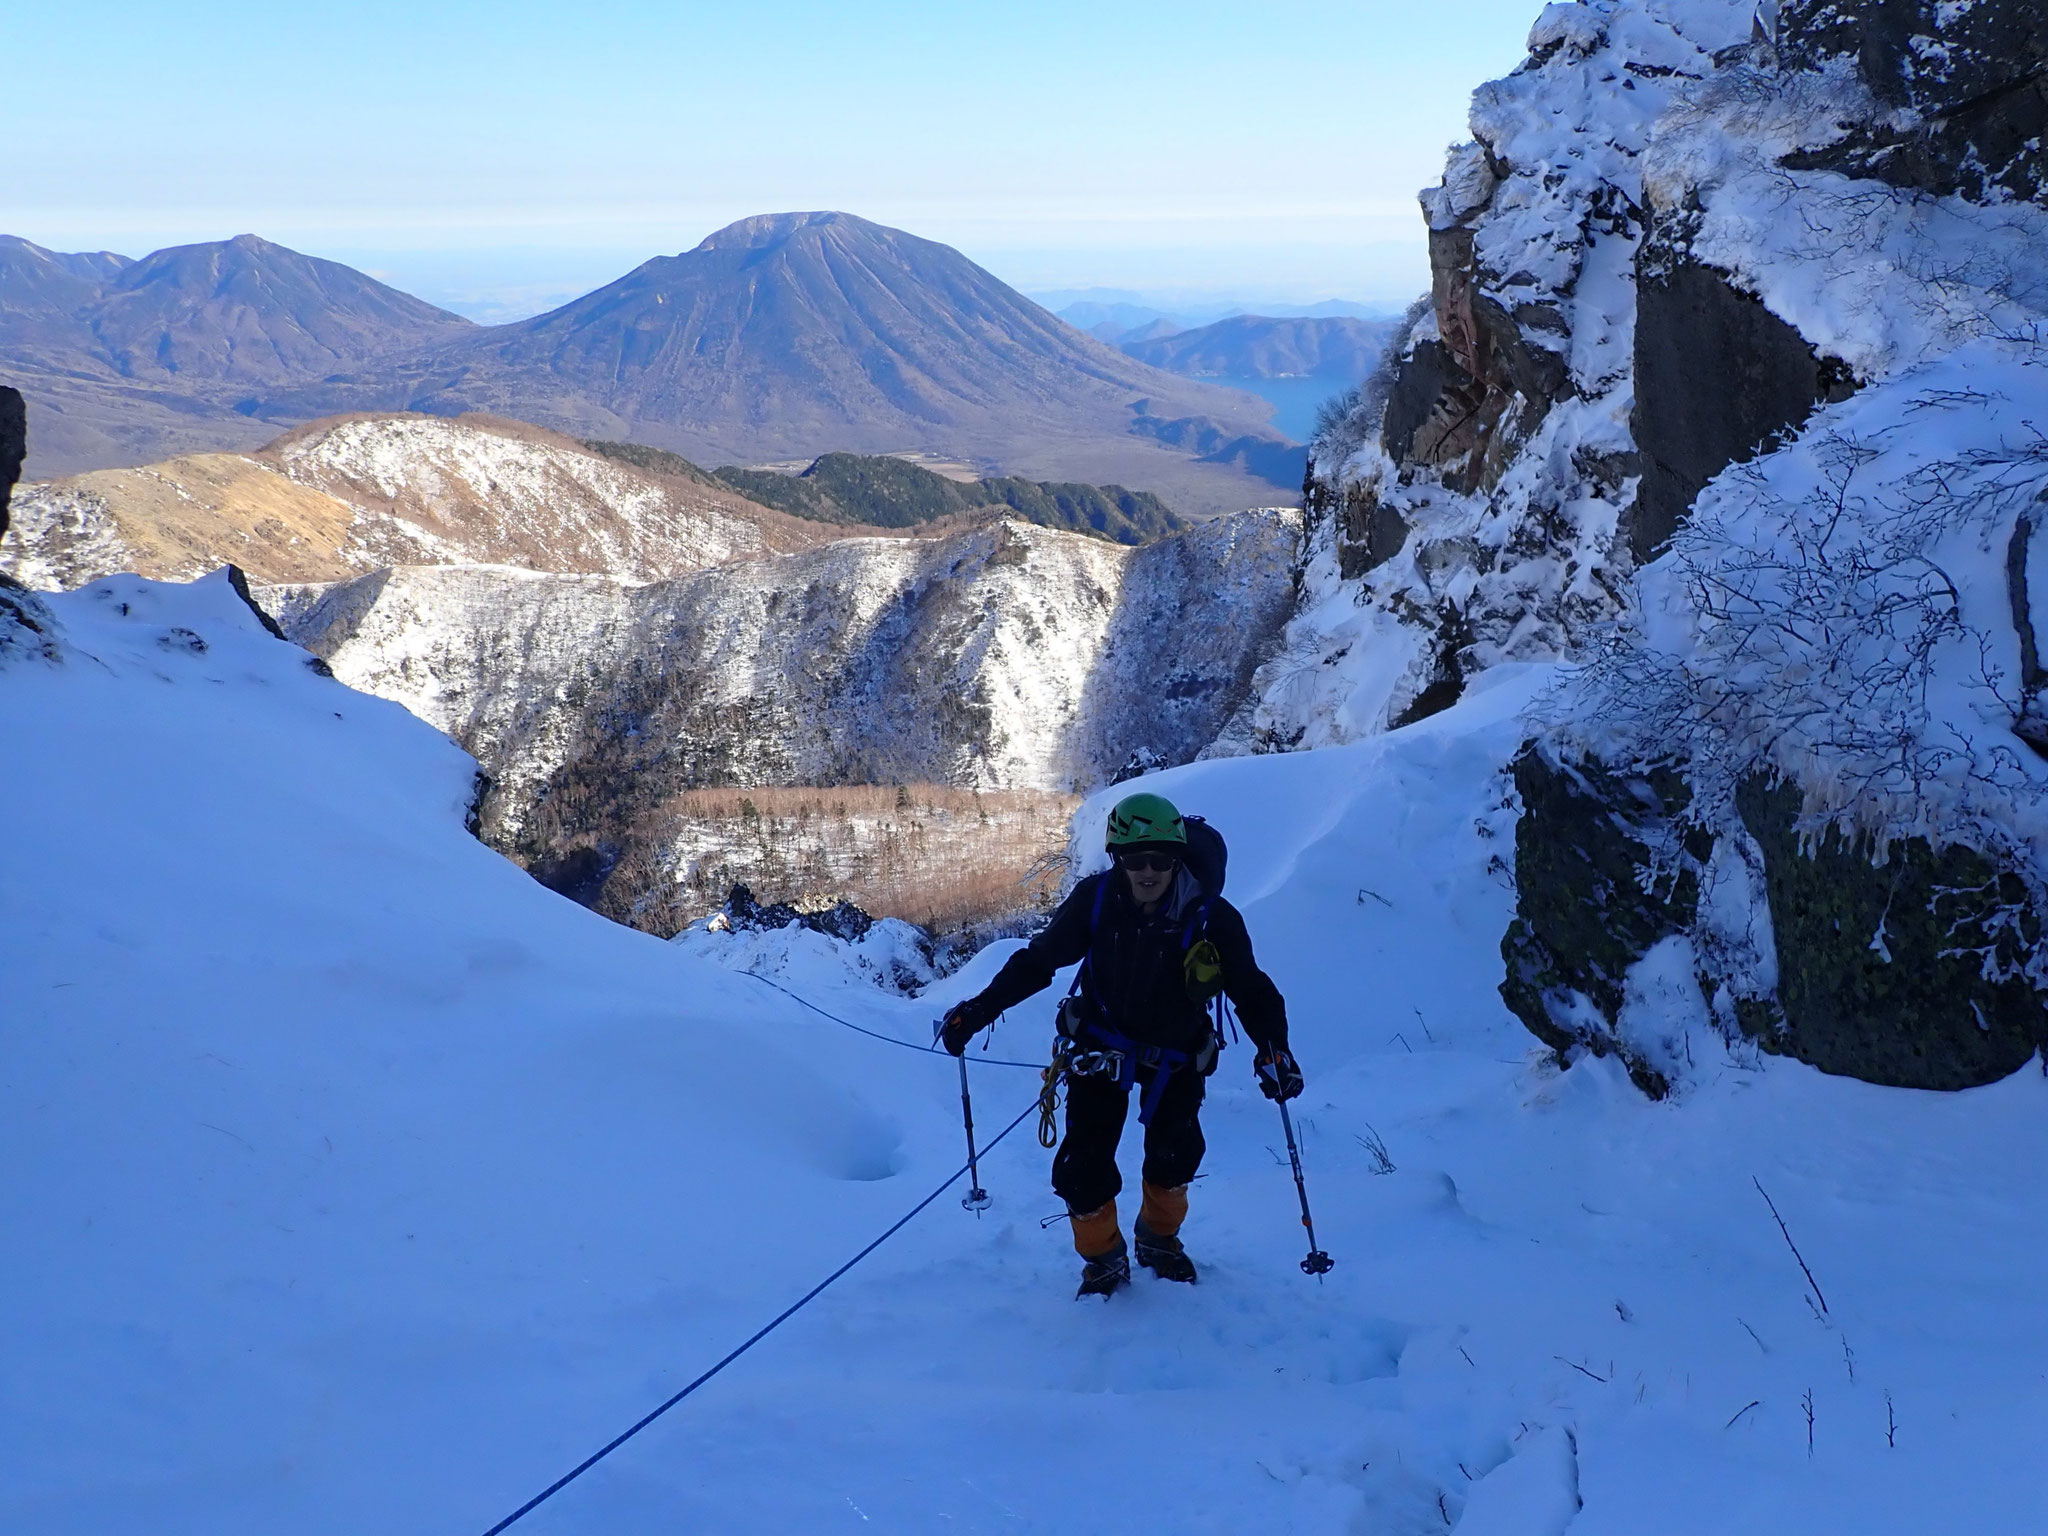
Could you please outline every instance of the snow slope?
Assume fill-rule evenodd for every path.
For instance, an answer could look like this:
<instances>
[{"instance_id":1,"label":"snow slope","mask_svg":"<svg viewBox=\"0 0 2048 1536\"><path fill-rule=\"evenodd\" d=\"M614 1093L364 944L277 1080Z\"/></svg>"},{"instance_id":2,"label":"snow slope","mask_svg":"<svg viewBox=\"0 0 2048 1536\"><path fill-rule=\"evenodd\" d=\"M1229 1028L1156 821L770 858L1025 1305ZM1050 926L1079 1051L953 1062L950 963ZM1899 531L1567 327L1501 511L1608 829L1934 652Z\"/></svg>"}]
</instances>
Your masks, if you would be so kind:
<instances>
[{"instance_id":1,"label":"snow slope","mask_svg":"<svg viewBox=\"0 0 2048 1536\"><path fill-rule=\"evenodd\" d=\"M1599 1059L1556 1075L1497 999L1513 814L1499 774L1547 672L1502 667L1446 714L1347 748L1194 764L1151 781L1230 836L1233 893L1289 1002L1310 1085L1299 1114L1329 1278L1309 1281L1275 1119L1229 1050L1204 1115L1212 1149L1187 1233L1205 1278L1082 1306L1028 1125L983 1166L996 1206L977 1220L947 1196L767 1342L517 1529L538 1532L1029 1531L1613 1533L2026 1530L2048 1497L2039 1271L2048 1085L2031 1072L1961 1095L1889 1091L1795 1066L1706 1060L1684 1093L1651 1105ZM960 1156L954 1067L844 1030L693 947L662 945L555 898L462 832L471 761L396 705L350 692L262 631L218 579L179 589L118 577L48 602L57 658L0 653L0 727L14 816L0 848L0 1231L0 1312L12 1325L0 1385L0 1528L57 1536L481 1531L689 1379L936 1186ZM777 978L843 1017L906 1042L1001 961L1000 946L917 1001L866 988L836 956L779 956ZM1033 1073L986 1064L973 1070L985 1137L1031 1102ZM1029 1059L1046 1035L1048 996L998 1026L993 1055ZM1822 1290L1815 1298L1751 1179L1768 1189ZM1395 1171L1376 1175L1366 1136L1382 1136ZM752 935L730 956L769 965Z\"/></svg>"}]
</instances>

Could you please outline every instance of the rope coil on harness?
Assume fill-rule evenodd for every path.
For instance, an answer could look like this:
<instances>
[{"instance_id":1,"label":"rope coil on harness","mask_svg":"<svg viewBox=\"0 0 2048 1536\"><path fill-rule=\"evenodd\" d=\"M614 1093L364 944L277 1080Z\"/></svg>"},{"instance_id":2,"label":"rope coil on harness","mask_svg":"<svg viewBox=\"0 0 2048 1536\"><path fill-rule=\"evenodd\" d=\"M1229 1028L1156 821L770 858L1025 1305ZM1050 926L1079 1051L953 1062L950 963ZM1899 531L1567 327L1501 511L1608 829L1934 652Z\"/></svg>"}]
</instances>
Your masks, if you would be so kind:
<instances>
[{"instance_id":1,"label":"rope coil on harness","mask_svg":"<svg viewBox=\"0 0 2048 1536\"><path fill-rule=\"evenodd\" d=\"M1056 1036L1051 1060L1043 1070L1040 1095L1037 1104L1041 1119L1037 1131L1039 1146L1050 1151L1058 1142L1057 1114L1060 1086L1072 1069L1075 1042L1063 1036Z\"/></svg>"},{"instance_id":2,"label":"rope coil on harness","mask_svg":"<svg viewBox=\"0 0 2048 1536\"><path fill-rule=\"evenodd\" d=\"M513 1512L484 1532L482 1536L498 1536L695 1392L802 1309L907 1224L970 1171L964 1164L883 1232L769 1322L691 1382ZM984 1156L1020 1126L1037 1105L1034 1101L981 1149Z\"/></svg>"}]
</instances>

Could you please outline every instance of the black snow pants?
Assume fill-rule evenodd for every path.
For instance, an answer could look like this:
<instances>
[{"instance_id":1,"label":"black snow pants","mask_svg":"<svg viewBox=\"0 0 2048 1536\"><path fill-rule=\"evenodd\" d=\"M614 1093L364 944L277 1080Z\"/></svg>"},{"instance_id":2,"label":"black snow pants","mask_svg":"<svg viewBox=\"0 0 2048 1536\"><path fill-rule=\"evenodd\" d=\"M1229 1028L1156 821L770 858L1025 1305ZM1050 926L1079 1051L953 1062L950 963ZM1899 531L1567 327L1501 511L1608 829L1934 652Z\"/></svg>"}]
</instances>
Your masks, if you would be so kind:
<instances>
[{"instance_id":1,"label":"black snow pants","mask_svg":"<svg viewBox=\"0 0 2048 1536\"><path fill-rule=\"evenodd\" d=\"M1052 1182L1055 1193L1077 1214L1097 1210L1118 1194L1123 1184L1115 1157L1133 1094L1143 1095L1150 1077L1148 1069L1139 1069L1135 1090L1122 1090L1111 1080L1098 1077L1069 1078L1065 1134L1053 1164ZM1206 1146L1197 1117L1205 1094L1205 1078L1193 1070L1171 1073L1145 1133L1142 1178L1158 1188L1172 1188L1188 1184L1198 1170Z\"/></svg>"}]
</instances>

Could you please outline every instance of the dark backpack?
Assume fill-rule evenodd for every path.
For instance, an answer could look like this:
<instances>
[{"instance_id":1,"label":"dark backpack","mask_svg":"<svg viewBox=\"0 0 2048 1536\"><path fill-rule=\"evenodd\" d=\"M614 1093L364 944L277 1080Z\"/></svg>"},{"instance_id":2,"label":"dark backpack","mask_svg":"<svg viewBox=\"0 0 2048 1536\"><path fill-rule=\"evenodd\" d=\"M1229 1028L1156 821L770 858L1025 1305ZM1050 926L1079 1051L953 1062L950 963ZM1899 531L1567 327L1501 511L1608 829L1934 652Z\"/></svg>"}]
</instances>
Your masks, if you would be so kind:
<instances>
[{"instance_id":1,"label":"dark backpack","mask_svg":"<svg viewBox=\"0 0 2048 1536\"><path fill-rule=\"evenodd\" d=\"M1183 815L1183 821L1187 842L1184 864L1201 887L1205 897L1212 899L1221 895L1224 887L1227 867L1227 845L1221 833L1202 817Z\"/></svg>"}]
</instances>

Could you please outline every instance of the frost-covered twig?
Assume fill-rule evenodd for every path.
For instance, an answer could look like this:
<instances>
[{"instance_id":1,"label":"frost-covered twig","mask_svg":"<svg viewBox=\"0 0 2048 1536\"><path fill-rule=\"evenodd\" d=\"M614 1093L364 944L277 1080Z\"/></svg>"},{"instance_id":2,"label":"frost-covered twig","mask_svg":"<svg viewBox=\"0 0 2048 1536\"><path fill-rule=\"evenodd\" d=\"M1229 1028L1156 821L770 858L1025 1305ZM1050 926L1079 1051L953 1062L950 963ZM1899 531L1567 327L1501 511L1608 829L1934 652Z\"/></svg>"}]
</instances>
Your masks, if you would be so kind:
<instances>
[{"instance_id":1,"label":"frost-covered twig","mask_svg":"<svg viewBox=\"0 0 2048 1536\"><path fill-rule=\"evenodd\" d=\"M1827 1303L1815 1277L1797 1247L1781 1215L1758 1179L1753 1176L1753 1183L1765 1200L1787 1243L1812 1289L1814 1297L1818 1302L1822 1313L1828 1314Z\"/></svg>"}]
</instances>

